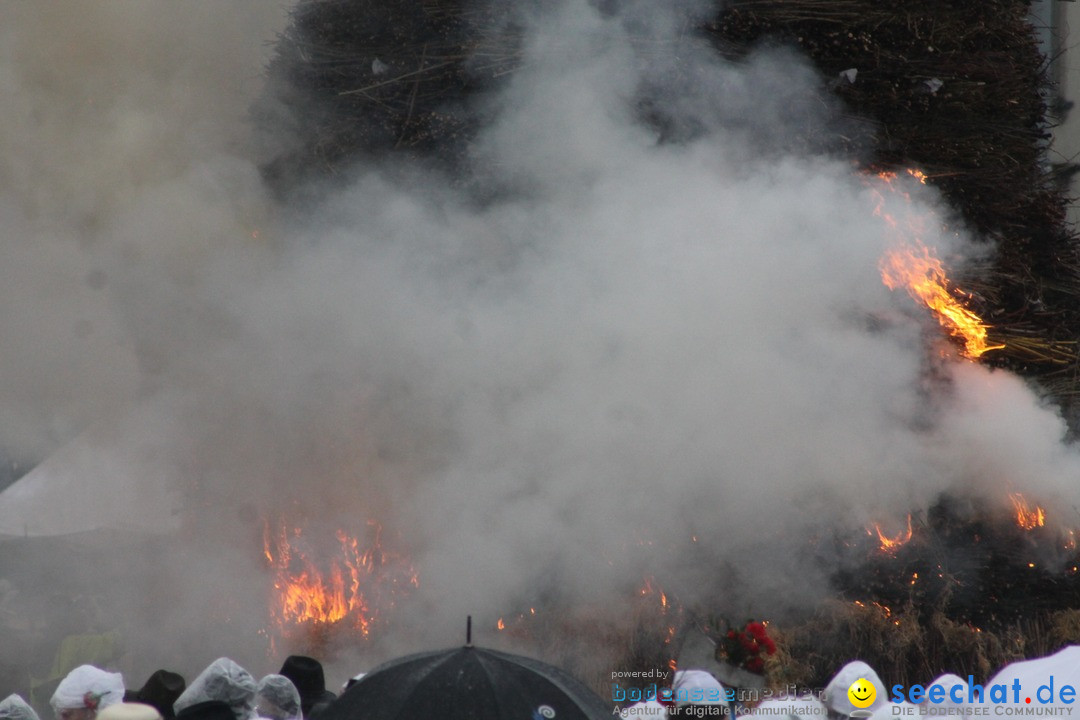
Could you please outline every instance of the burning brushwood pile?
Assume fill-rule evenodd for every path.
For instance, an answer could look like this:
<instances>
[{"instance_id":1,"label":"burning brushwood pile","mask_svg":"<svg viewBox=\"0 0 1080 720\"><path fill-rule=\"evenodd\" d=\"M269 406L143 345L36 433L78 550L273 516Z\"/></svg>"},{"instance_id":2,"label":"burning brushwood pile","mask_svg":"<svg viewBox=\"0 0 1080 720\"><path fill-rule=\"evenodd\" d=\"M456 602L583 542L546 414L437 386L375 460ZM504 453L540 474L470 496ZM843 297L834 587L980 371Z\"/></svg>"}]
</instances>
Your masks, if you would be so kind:
<instances>
[{"instance_id":1,"label":"burning brushwood pile","mask_svg":"<svg viewBox=\"0 0 1080 720\"><path fill-rule=\"evenodd\" d=\"M828 679L829 668L853 656L863 658L898 682L916 681L948 667L959 674L985 677L1000 666L1017 659L1053 652L1066 644L1080 642L1080 554L1071 525L1080 519L1057 514L1014 492L1002 504L944 495L924 512L911 514L887 527L873 523L857 536L821 538L817 549L827 566L842 556L841 569L831 577L837 596L814 611L814 615L780 624L777 631L784 658L774 666L775 680L813 686Z\"/></svg>"},{"instance_id":2,"label":"burning brushwood pile","mask_svg":"<svg viewBox=\"0 0 1080 720\"><path fill-rule=\"evenodd\" d=\"M994 254L979 266L966 266L958 280L969 291L968 306L988 323L991 343L1004 346L983 360L1033 378L1071 414L1080 388L1076 381L1079 316L1074 298L1080 287L1080 247L1064 216L1069 197L1061 171L1050 166L1045 151L1055 119L1046 99L1051 96L1047 72L1049 59L1042 55L1028 15L1030 3L1020 0L985 2L918 2L893 5L857 0L735 0L708 30L721 52L733 58L764 42L792 45L811 58L849 110L870 121L871 165L893 171L915 165L925 173L926 182L940 190L968 227L994 247Z\"/></svg>"},{"instance_id":3,"label":"burning brushwood pile","mask_svg":"<svg viewBox=\"0 0 1080 720\"><path fill-rule=\"evenodd\" d=\"M920 517L908 516L898 532L889 534L876 524L860 541L850 541L852 550L865 559L838 574L834 581L843 596L878 603L885 608L912 607L925 622L934 611L975 628L998 627L1041 614L1080 606L1080 575L1077 570L1080 559L1073 530L1061 529L1060 519L1047 523L1046 510L1013 492L1008 510L996 509L983 502L944 496Z\"/></svg>"},{"instance_id":4,"label":"burning brushwood pile","mask_svg":"<svg viewBox=\"0 0 1080 720\"><path fill-rule=\"evenodd\" d=\"M957 212L958 220L995 249L985 260L955 270L970 308L987 322L990 345L1002 346L982 360L1035 379L1071 416L1080 387L1076 380L1080 312L1072 298L1080 288L1080 252L1073 230L1064 222L1067 197L1062 173L1048 163L1046 151L1052 125L1046 57L1042 55L1023 0L917 2L900 6L861 0L735 0L696 31L732 62L765 43L793 47L813 61L826 85L860 122L831 138L808 139L804 146L842 150L862 159L868 170L891 172L917 166ZM279 39L269 71L269 102L256 104L255 117L274 139L274 151L263 170L273 185L286 196L311 179L338 176L358 162L377 162L389 153L421 157L469 176L467 145L485 121L485 99L522 65L522 30L502 4L441 0L384 1L300 0L292 11L292 23ZM644 42L643 61L655 61L665 48ZM660 122L648 108L640 108L644 122ZM278 142L283 128L291 139L284 147ZM603 11L616 12L619 3L606 2ZM273 108L296 108L289 118Z\"/></svg>"},{"instance_id":5,"label":"burning brushwood pile","mask_svg":"<svg viewBox=\"0 0 1080 720\"><path fill-rule=\"evenodd\" d=\"M860 0L734 0L695 31L722 58L736 63L763 44L794 48L814 63L822 82L858 121L859 133L804 141L811 152L843 150L859 162L875 192L904 192L902 182L936 187L956 215L927 221L971 232L989 248L985 257L953 268L900 219L879 211L897 241L879 265L886 286L909 293L951 338L954 359L1003 367L1035 382L1077 426L1080 246L1065 217L1068 194L1045 154L1053 119L1047 100L1046 64L1021 0L918 2L899 5ZM818 539L817 552L844 568L830 579L836 595L808 617L777 619L770 627L778 652L764 663L772 681L818 686L848 658L860 656L899 682L932 676L944 667L981 676L1009 660L1080 639L1080 563L1071 522L1018 493L1007 498L1012 512L988 501L943 494L930 508L914 508L898 522L873 526L857 537ZM291 140L262 167L270 183L286 197L313 179L335 178L359 163L377 163L392 153L430 161L470 178L468 144L485 122L486 100L521 66L522 31L498 5L448 0L299 0L269 69L271 101L256 106L256 116L276 139L284 126ZM340 534L340 560L312 568L297 532L281 528L267 532L266 559L275 576L275 620L288 637L303 636L321 649L336 633L365 637L384 609L418 580L407 564L386 554L362 552ZM620 629L604 642L624 643L629 665L674 663L682 606L650 580L640 592L648 607L629 636ZM559 609L536 604L495 619L493 631L521 638L565 636L567 632L537 632L566 622ZM643 122L659 122L652 108L636 108ZM289 118L274 114L278 103L297 112Z\"/></svg>"},{"instance_id":6,"label":"burning brushwood pile","mask_svg":"<svg viewBox=\"0 0 1080 720\"><path fill-rule=\"evenodd\" d=\"M375 629L386 624L397 602L418 586L417 574L407 559L384 547L381 527L375 523L368 523L367 533L356 538L339 529L334 533L332 542L279 519L276 523L264 522L263 556L272 575L271 616L274 627L268 634L273 650L279 639L292 649L322 655L333 650L335 642L353 642L368 638Z\"/></svg>"}]
</instances>

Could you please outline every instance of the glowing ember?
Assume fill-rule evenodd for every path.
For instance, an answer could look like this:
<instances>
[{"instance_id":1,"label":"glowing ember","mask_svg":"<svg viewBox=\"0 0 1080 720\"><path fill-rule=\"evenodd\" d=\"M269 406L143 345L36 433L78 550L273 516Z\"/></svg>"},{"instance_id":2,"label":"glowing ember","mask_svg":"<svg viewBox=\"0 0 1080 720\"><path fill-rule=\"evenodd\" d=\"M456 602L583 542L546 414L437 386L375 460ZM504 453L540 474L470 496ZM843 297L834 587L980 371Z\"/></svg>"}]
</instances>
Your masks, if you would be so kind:
<instances>
[{"instance_id":1,"label":"glowing ember","mask_svg":"<svg viewBox=\"0 0 1080 720\"><path fill-rule=\"evenodd\" d=\"M1014 508L1016 521L1019 526L1025 530L1031 530L1045 525L1045 513L1044 509L1037 505L1032 508L1028 504L1025 498L1020 493L1010 493L1009 498Z\"/></svg>"},{"instance_id":2,"label":"glowing ember","mask_svg":"<svg viewBox=\"0 0 1080 720\"><path fill-rule=\"evenodd\" d=\"M871 601L869 605L861 601L855 600L853 604L862 609L869 610L873 609L880 613L884 619L892 619L893 614L891 608L883 604L876 601ZM899 620L893 620L894 624L899 624Z\"/></svg>"},{"instance_id":3,"label":"glowing ember","mask_svg":"<svg viewBox=\"0 0 1080 720\"><path fill-rule=\"evenodd\" d=\"M638 591L639 595L643 597L654 596L658 596L660 607L665 610L668 608L668 601L666 593L661 589L654 586L655 580L650 577L645 578L643 586Z\"/></svg>"},{"instance_id":4,"label":"glowing ember","mask_svg":"<svg viewBox=\"0 0 1080 720\"><path fill-rule=\"evenodd\" d=\"M909 227L901 229L896 219L884 211L883 197L874 213L884 219L897 236L897 247L886 252L879 265L883 282L892 290L904 288L912 298L930 308L941 326L964 343L964 356L975 360L989 350L1002 349L1004 345L990 345L987 341L987 327L978 315L963 305L959 298L970 296L951 286L941 260L921 241L922 229L918 222L909 222ZM889 188L898 175L886 172L877 175ZM908 174L925 184L926 176L918 170L908 170ZM906 193L901 193L905 199L911 200Z\"/></svg>"},{"instance_id":5,"label":"glowing ember","mask_svg":"<svg viewBox=\"0 0 1080 720\"><path fill-rule=\"evenodd\" d=\"M530 607L527 612L519 612L512 616L500 616L495 623L495 629L498 631L506 631L510 634L522 638L531 638L533 634L533 626L537 618L538 613L536 607Z\"/></svg>"},{"instance_id":6,"label":"glowing ember","mask_svg":"<svg viewBox=\"0 0 1080 720\"><path fill-rule=\"evenodd\" d=\"M875 523L874 526L880 545L880 550L887 552L892 552L896 550L907 542L912 538L912 527L911 516L909 512L906 521L906 530L893 537L886 536L882 531L879 525Z\"/></svg>"},{"instance_id":7,"label":"glowing ember","mask_svg":"<svg viewBox=\"0 0 1080 720\"><path fill-rule=\"evenodd\" d=\"M644 599L655 599L658 603L656 607L661 618L666 618L673 607L668 595L656 582L654 578L650 577L646 577L642 586L638 591L639 596ZM665 645L670 645L675 639L677 632L677 627L669 623L667 627L665 636L663 641Z\"/></svg>"},{"instance_id":8,"label":"glowing ember","mask_svg":"<svg viewBox=\"0 0 1080 720\"><path fill-rule=\"evenodd\" d=\"M362 548L360 541L340 530L335 535L337 546L335 556L321 562L313 559L309 544L300 528L289 528L283 520L275 530L268 521L264 525L264 555L273 574L271 613L274 623L284 631L292 627L330 627L348 629L361 637L367 637L384 612L394 606L396 600L419 585L416 573L406 560L385 550L381 544L381 526L369 522L370 545Z\"/></svg>"}]
</instances>

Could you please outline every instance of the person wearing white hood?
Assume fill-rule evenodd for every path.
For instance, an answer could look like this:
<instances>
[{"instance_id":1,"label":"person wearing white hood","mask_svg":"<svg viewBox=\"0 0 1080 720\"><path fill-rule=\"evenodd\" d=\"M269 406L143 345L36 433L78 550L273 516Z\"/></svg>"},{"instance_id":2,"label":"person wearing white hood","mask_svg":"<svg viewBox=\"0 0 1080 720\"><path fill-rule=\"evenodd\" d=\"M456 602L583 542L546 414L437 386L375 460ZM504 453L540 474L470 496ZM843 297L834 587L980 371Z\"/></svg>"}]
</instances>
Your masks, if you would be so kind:
<instances>
[{"instance_id":1,"label":"person wearing white hood","mask_svg":"<svg viewBox=\"0 0 1080 720\"><path fill-rule=\"evenodd\" d=\"M18 694L12 694L0 701L0 720L41 720L34 709Z\"/></svg>"},{"instance_id":2,"label":"person wearing white hood","mask_svg":"<svg viewBox=\"0 0 1080 720\"><path fill-rule=\"evenodd\" d=\"M825 707L819 699L811 694L801 697L775 698L768 698L759 703L748 713L748 717L772 720L822 720L822 716L827 714Z\"/></svg>"},{"instance_id":3,"label":"person wearing white hood","mask_svg":"<svg viewBox=\"0 0 1080 720\"><path fill-rule=\"evenodd\" d=\"M824 702L831 720L841 720L852 717L858 710L858 715L868 717L888 703L887 690L876 672L866 663L860 660L847 663L827 685L824 692ZM872 685L875 691L875 698L871 704L858 708L851 702L848 692L852 685L860 679Z\"/></svg>"},{"instance_id":4,"label":"person wearing white hood","mask_svg":"<svg viewBox=\"0 0 1080 720\"><path fill-rule=\"evenodd\" d=\"M270 674L263 677L259 682L257 687L255 712L258 717L268 720L302 720L303 716L299 692L291 680L283 675L275 674Z\"/></svg>"},{"instance_id":5,"label":"person wearing white hood","mask_svg":"<svg viewBox=\"0 0 1080 720\"><path fill-rule=\"evenodd\" d=\"M633 704L620 710L619 714L621 718L628 720L666 720L668 713L667 708L662 704L656 700L648 700Z\"/></svg>"},{"instance_id":6,"label":"person wearing white hood","mask_svg":"<svg viewBox=\"0 0 1080 720\"><path fill-rule=\"evenodd\" d=\"M111 673L91 665L81 665L70 671L59 684L51 697L50 704L58 720L94 720L99 710L123 701L125 690L123 678L120 673Z\"/></svg>"},{"instance_id":7,"label":"person wearing white hood","mask_svg":"<svg viewBox=\"0 0 1080 720\"><path fill-rule=\"evenodd\" d=\"M228 704L237 720L254 720L257 683L248 671L229 658L222 657L214 661L197 676L174 703L174 711L178 716L185 708L209 701L221 701Z\"/></svg>"},{"instance_id":8,"label":"person wearing white hood","mask_svg":"<svg viewBox=\"0 0 1080 720\"><path fill-rule=\"evenodd\" d=\"M730 713L734 711L734 707L731 701L731 693L710 673L704 670L696 669L677 671L673 679L671 699L674 703L674 708L669 710L670 715L678 716L685 714L679 711L688 706L709 705L727 705Z\"/></svg>"}]
</instances>

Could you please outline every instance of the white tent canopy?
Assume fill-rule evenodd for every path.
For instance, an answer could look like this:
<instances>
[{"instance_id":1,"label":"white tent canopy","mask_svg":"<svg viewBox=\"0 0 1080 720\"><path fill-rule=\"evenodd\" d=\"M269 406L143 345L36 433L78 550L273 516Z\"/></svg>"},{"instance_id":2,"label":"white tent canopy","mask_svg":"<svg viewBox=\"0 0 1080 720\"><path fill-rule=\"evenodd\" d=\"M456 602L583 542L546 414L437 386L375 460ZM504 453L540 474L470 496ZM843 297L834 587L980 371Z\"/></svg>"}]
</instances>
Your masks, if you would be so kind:
<instances>
[{"instance_id":1,"label":"white tent canopy","mask_svg":"<svg viewBox=\"0 0 1080 720\"><path fill-rule=\"evenodd\" d=\"M117 422L100 422L90 427L19 480L0 492L0 535L37 536L58 535L104 529L127 529L162 533L176 529L179 518L179 499L173 490L181 471L161 439L170 437L168 414L148 403L128 413Z\"/></svg>"}]
</instances>

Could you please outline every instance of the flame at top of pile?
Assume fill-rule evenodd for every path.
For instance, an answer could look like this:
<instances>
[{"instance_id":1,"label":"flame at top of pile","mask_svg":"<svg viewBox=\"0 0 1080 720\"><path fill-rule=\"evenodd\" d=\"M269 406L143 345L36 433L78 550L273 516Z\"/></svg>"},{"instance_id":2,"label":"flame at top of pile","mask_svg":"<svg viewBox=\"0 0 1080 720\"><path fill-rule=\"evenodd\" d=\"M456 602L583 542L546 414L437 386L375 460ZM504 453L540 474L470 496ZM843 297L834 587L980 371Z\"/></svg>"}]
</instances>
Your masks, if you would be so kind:
<instances>
[{"instance_id":1,"label":"flame at top of pile","mask_svg":"<svg viewBox=\"0 0 1080 720\"><path fill-rule=\"evenodd\" d=\"M964 342L964 356L975 360L989 350L1000 349L1004 345L990 345L987 340L987 327L978 315L964 306L954 297L941 260L916 238L911 245L888 251L881 261L882 280L891 289L904 288L914 298L933 310L939 323L953 335Z\"/></svg>"},{"instance_id":2,"label":"flame at top of pile","mask_svg":"<svg viewBox=\"0 0 1080 720\"><path fill-rule=\"evenodd\" d=\"M892 537L886 535L878 523L874 523L873 527L879 542L879 549L884 552L893 552L912 539L913 533L911 513L908 513L906 519L906 530Z\"/></svg>"},{"instance_id":3,"label":"flame at top of pile","mask_svg":"<svg viewBox=\"0 0 1080 720\"><path fill-rule=\"evenodd\" d=\"M1018 493L1010 493L1009 498L1015 511L1016 522L1022 529L1031 530L1045 525L1045 511L1041 506L1035 505L1034 507L1030 506L1022 494Z\"/></svg>"},{"instance_id":4,"label":"flame at top of pile","mask_svg":"<svg viewBox=\"0 0 1080 720\"><path fill-rule=\"evenodd\" d=\"M884 211L882 201L874 213L884 219L897 236L897 247L886 252L880 263L881 279L891 289L905 288L910 296L932 310L940 325L964 343L963 355L970 359L977 359L987 351L1005 347L1002 345L990 345L987 340L988 327L977 314L965 306L958 297L971 297L951 285L942 262L920 239L921 229L918 222L909 222L907 228L901 228L895 218ZM892 182L898 176L894 173L881 173L877 176L892 190L899 192L910 202L910 197L893 186ZM925 184L926 176L918 170L908 170L908 174Z\"/></svg>"}]
</instances>

